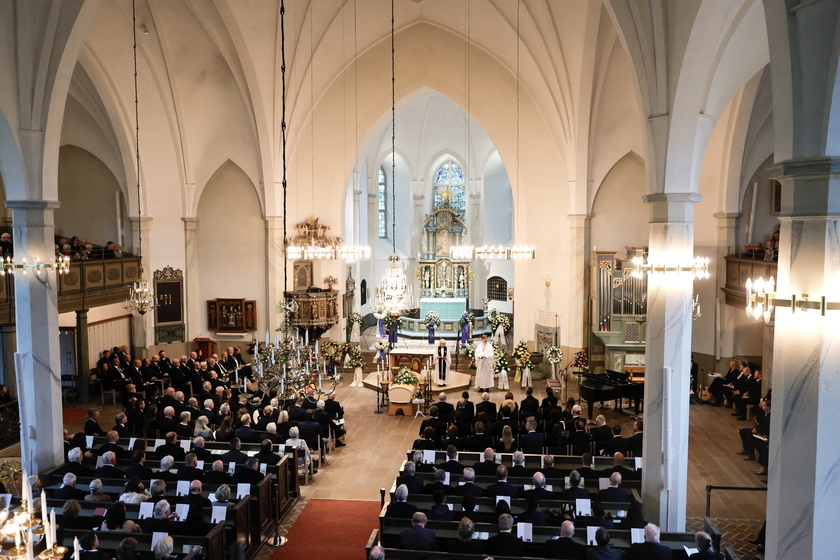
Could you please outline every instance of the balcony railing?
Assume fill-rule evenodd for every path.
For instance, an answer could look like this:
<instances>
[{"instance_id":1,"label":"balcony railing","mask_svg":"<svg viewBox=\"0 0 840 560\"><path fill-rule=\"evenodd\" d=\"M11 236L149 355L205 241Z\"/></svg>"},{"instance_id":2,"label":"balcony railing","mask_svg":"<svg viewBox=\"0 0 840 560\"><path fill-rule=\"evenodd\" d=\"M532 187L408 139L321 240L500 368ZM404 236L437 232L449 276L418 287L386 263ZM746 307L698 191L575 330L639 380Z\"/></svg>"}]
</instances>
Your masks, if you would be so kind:
<instances>
[{"instance_id":1,"label":"balcony railing","mask_svg":"<svg viewBox=\"0 0 840 560\"><path fill-rule=\"evenodd\" d=\"M771 276L777 276L777 262L751 258L738 254L726 256L726 282L722 289L725 294L726 304L744 308L746 304L746 294L745 285L748 278L755 279L759 277L766 279Z\"/></svg>"},{"instance_id":2,"label":"balcony railing","mask_svg":"<svg viewBox=\"0 0 840 560\"><path fill-rule=\"evenodd\" d=\"M69 272L58 277L58 304L60 313L115 303L126 300L128 296L127 288L139 278L140 258L135 256L111 259L95 260L79 262L71 262ZM14 323L14 279L12 275L0 276L0 323Z\"/></svg>"}]
</instances>

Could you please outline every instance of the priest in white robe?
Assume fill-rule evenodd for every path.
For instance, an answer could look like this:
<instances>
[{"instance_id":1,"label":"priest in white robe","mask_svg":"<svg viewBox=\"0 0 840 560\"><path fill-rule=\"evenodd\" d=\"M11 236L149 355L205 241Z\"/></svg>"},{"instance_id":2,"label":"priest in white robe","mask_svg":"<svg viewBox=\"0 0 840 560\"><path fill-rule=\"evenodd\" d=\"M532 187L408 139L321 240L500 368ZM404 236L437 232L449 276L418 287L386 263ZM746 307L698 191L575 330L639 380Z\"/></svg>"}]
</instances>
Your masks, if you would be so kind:
<instances>
[{"instance_id":1,"label":"priest in white robe","mask_svg":"<svg viewBox=\"0 0 840 560\"><path fill-rule=\"evenodd\" d=\"M493 376L495 355L492 344L489 342L487 334L482 334L481 341L476 346L474 355L477 369L476 378L476 387L481 391L488 391L494 386L494 380Z\"/></svg>"},{"instance_id":2,"label":"priest in white robe","mask_svg":"<svg viewBox=\"0 0 840 560\"><path fill-rule=\"evenodd\" d=\"M449 382L449 375L451 364L451 355L445 341L441 338L439 340L439 344L436 350L436 357L437 366L436 370L437 372L436 383L440 386L445 387Z\"/></svg>"}]
</instances>

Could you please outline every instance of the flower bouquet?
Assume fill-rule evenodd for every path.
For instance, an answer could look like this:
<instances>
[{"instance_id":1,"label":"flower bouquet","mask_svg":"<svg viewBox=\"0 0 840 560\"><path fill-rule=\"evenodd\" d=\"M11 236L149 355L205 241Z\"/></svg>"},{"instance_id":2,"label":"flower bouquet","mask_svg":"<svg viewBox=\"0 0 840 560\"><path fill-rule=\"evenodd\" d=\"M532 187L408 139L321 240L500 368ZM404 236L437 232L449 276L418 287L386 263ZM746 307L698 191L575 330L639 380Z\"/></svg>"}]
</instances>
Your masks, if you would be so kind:
<instances>
[{"instance_id":1,"label":"flower bouquet","mask_svg":"<svg viewBox=\"0 0 840 560\"><path fill-rule=\"evenodd\" d=\"M419 379L415 372L414 372L407 367L403 366L393 380L393 384L415 385L413 386L419 385Z\"/></svg>"},{"instance_id":2,"label":"flower bouquet","mask_svg":"<svg viewBox=\"0 0 840 560\"><path fill-rule=\"evenodd\" d=\"M374 359L374 363L378 360L384 362L385 357L384 353L388 346L386 340L382 338L377 338L374 344L374 348L377 352Z\"/></svg>"},{"instance_id":3,"label":"flower bouquet","mask_svg":"<svg viewBox=\"0 0 840 560\"><path fill-rule=\"evenodd\" d=\"M550 346L546 351L546 357L551 365L552 367L552 378L556 379L557 377L556 368L561 362L563 358L563 353L562 349L558 346Z\"/></svg>"},{"instance_id":4,"label":"flower bouquet","mask_svg":"<svg viewBox=\"0 0 840 560\"><path fill-rule=\"evenodd\" d=\"M470 360L469 369L474 370L476 369L475 356L475 343L470 343L468 344L462 344L462 348L467 356L468 356Z\"/></svg>"},{"instance_id":5,"label":"flower bouquet","mask_svg":"<svg viewBox=\"0 0 840 560\"><path fill-rule=\"evenodd\" d=\"M588 361L586 353L586 350L581 350L577 352L576 351L574 359L570 365L575 368L586 369L588 368Z\"/></svg>"}]
</instances>

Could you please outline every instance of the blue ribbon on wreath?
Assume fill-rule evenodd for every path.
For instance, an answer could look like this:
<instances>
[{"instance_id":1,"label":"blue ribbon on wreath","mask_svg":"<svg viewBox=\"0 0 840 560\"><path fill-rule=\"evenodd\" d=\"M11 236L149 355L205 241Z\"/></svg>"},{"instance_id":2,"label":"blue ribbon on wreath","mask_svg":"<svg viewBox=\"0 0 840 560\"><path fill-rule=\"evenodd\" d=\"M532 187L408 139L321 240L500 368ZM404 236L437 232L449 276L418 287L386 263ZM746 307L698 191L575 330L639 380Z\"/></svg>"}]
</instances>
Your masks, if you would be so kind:
<instances>
[{"instance_id":1,"label":"blue ribbon on wreath","mask_svg":"<svg viewBox=\"0 0 840 560\"><path fill-rule=\"evenodd\" d=\"M379 356L380 362L384 363L385 357L385 353L384 349L380 349L382 350L379 350Z\"/></svg>"},{"instance_id":2,"label":"blue ribbon on wreath","mask_svg":"<svg viewBox=\"0 0 840 560\"><path fill-rule=\"evenodd\" d=\"M385 336L384 327L384 322L382 317L378 321L378 326L379 334L380 338Z\"/></svg>"},{"instance_id":3,"label":"blue ribbon on wreath","mask_svg":"<svg viewBox=\"0 0 840 560\"><path fill-rule=\"evenodd\" d=\"M469 337L469 333L470 325L468 322L464 322L461 326L461 343L464 344L468 341Z\"/></svg>"},{"instance_id":4,"label":"blue ribbon on wreath","mask_svg":"<svg viewBox=\"0 0 840 560\"><path fill-rule=\"evenodd\" d=\"M397 326L398 321L393 321L389 326L388 342L391 344L396 344L398 340L397 332L398 330L398 324Z\"/></svg>"},{"instance_id":5,"label":"blue ribbon on wreath","mask_svg":"<svg viewBox=\"0 0 840 560\"><path fill-rule=\"evenodd\" d=\"M428 344L434 344L435 332L435 326L432 322L428 326Z\"/></svg>"}]
</instances>

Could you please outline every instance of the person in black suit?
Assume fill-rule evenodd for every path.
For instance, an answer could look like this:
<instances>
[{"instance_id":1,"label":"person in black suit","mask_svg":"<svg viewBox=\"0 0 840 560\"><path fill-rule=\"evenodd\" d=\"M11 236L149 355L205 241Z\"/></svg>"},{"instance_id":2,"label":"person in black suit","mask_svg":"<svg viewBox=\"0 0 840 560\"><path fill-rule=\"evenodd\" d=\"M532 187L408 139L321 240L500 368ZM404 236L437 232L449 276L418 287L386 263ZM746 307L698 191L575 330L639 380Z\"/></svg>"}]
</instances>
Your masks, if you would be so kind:
<instances>
[{"instance_id":1,"label":"person in black suit","mask_svg":"<svg viewBox=\"0 0 840 560\"><path fill-rule=\"evenodd\" d=\"M126 478L130 479L134 477L138 477L143 481L148 482L153 476L153 470L145 466L146 455L144 451L140 450L134 450L131 456L132 464L126 468L125 473Z\"/></svg>"},{"instance_id":2,"label":"person in black suit","mask_svg":"<svg viewBox=\"0 0 840 560\"><path fill-rule=\"evenodd\" d=\"M473 436L467 438L465 444L465 450L473 452L483 452L487 449L493 447L493 438L489 435L485 435L485 426L483 422L480 421L475 423L474 434Z\"/></svg>"},{"instance_id":3,"label":"person in black suit","mask_svg":"<svg viewBox=\"0 0 840 560\"><path fill-rule=\"evenodd\" d=\"M513 517L509 514L505 513L500 516L498 521L499 533L493 537L489 538L485 545L485 553L488 554L504 556L524 556L524 545L521 539L512 535Z\"/></svg>"},{"instance_id":4,"label":"person in black suit","mask_svg":"<svg viewBox=\"0 0 840 560\"><path fill-rule=\"evenodd\" d=\"M93 471L92 476L99 478L114 478L123 479L125 475L124 471L116 467L117 458L115 452L109 451L102 455L102 466L101 466Z\"/></svg>"},{"instance_id":5,"label":"person in black suit","mask_svg":"<svg viewBox=\"0 0 840 560\"><path fill-rule=\"evenodd\" d=\"M508 475L508 469L503 465L499 465L496 470L497 482L488 486L485 490L485 496L510 496L511 498L515 498L519 496L519 488L507 481Z\"/></svg>"},{"instance_id":6,"label":"person in black suit","mask_svg":"<svg viewBox=\"0 0 840 560\"><path fill-rule=\"evenodd\" d=\"M423 492L423 481L419 479L415 476L416 470L416 464L411 461L407 461L403 469L403 475L398 477L396 483L398 485L404 485L407 487L409 494L419 494Z\"/></svg>"},{"instance_id":7,"label":"person in black suit","mask_svg":"<svg viewBox=\"0 0 840 560\"><path fill-rule=\"evenodd\" d=\"M202 469L197 468L197 457L195 453L189 453L185 456L184 465L177 471L177 480L180 481L194 481L192 480L204 481L204 473Z\"/></svg>"},{"instance_id":8,"label":"person in black suit","mask_svg":"<svg viewBox=\"0 0 840 560\"><path fill-rule=\"evenodd\" d=\"M276 465L282 458L273 451L274 445L270 439L264 438L261 443L261 450L254 456L259 460L261 464L266 464L270 466Z\"/></svg>"},{"instance_id":9,"label":"person in black suit","mask_svg":"<svg viewBox=\"0 0 840 560\"><path fill-rule=\"evenodd\" d=\"M189 533L195 535L199 534L202 535L206 534L204 516L204 512L212 508L212 501L202 495L202 483L198 480L193 480L190 484L190 490L188 495L184 498L182 503L189 504L189 509L186 519L189 529Z\"/></svg>"},{"instance_id":10,"label":"person in black suit","mask_svg":"<svg viewBox=\"0 0 840 560\"><path fill-rule=\"evenodd\" d=\"M260 471L259 460L255 457L248 457L244 463L244 468L237 471L233 476L233 483L245 483L253 485L251 486L257 485L263 481L264 476Z\"/></svg>"},{"instance_id":11,"label":"person in black suit","mask_svg":"<svg viewBox=\"0 0 840 560\"><path fill-rule=\"evenodd\" d=\"M172 456L177 461L183 461L185 456L185 452L183 448L179 443L178 436L174 431L166 432L165 439L165 443L155 449L155 456L160 459L168 455Z\"/></svg>"},{"instance_id":12,"label":"person in black suit","mask_svg":"<svg viewBox=\"0 0 840 560\"><path fill-rule=\"evenodd\" d=\"M569 435L569 444L573 446L573 454L577 455L589 452L591 437L585 430L586 422L583 418L579 418L575 420L574 427L574 432Z\"/></svg>"},{"instance_id":13,"label":"person in black suit","mask_svg":"<svg viewBox=\"0 0 840 560\"><path fill-rule=\"evenodd\" d=\"M81 463L83 457L83 453L82 449L78 447L73 447L68 453L68 461L56 470L54 474L61 475L68 473L72 473L77 476L91 476L91 469Z\"/></svg>"},{"instance_id":14,"label":"person in black suit","mask_svg":"<svg viewBox=\"0 0 840 560\"><path fill-rule=\"evenodd\" d=\"M622 560L622 552L618 550L614 549L609 546L610 538L609 532L605 527L600 527L596 530L595 537L596 547L589 549L586 553L586 560Z\"/></svg>"},{"instance_id":15,"label":"person in black suit","mask_svg":"<svg viewBox=\"0 0 840 560\"><path fill-rule=\"evenodd\" d=\"M199 461L211 462L216 458L210 451L205 448L205 441L204 437L200 436L196 436L192 442L192 453L194 453Z\"/></svg>"},{"instance_id":16,"label":"person in black suit","mask_svg":"<svg viewBox=\"0 0 840 560\"><path fill-rule=\"evenodd\" d=\"M563 478L565 475L565 471L558 469L554 467L554 457L551 455L543 455L543 466L539 471L549 480L555 480Z\"/></svg>"},{"instance_id":17,"label":"person in black suit","mask_svg":"<svg viewBox=\"0 0 840 560\"><path fill-rule=\"evenodd\" d=\"M160 461L160 470L153 474L152 478L156 479L160 479L168 483L174 484L177 483L177 473L171 471L176 460L170 455L165 455Z\"/></svg>"},{"instance_id":18,"label":"person in black suit","mask_svg":"<svg viewBox=\"0 0 840 560\"><path fill-rule=\"evenodd\" d=\"M557 495L557 499L564 500L589 499L590 497L589 493L586 489L579 486L582 478L580 474L577 470L573 470L569 476L569 488L564 490Z\"/></svg>"},{"instance_id":19,"label":"person in black suit","mask_svg":"<svg viewBox=\"0 0 840 560\"><path fill-rule=\"evenodd\" d=\"M434 404L438 410L438 416L441 421L448 424L454 420L454 406L450 403L447 402L447 396L445 392L441 392L439 395L439 402Z\"/></svg>"},{"instance_id":20,"label":"person in black suit","mask_svg":"<svg viewBox=\"0 0 840 560\"><path fill-rule=\"evenodd\" d=\"M53 499L59 499L66 500L75 499L80 501L84 501L86 493L76 488L76 475L70 472L64 474L62 486L52 492Z\"/></svg>"},{"instance_id":21,"label":"person in black suit","mask_svg":"<svg viewBox=\"0 0 840 560\"><path fill-rule=\"evenodd\" d=\"M175 425L174 430L179 438L188 440L194 435L194 428L191 424L192 420L192 412L185 410L180 413L179 419L181 421Z\"/></svg>"},{"instance_id":22,"label":"person in black suit","mask_svg":"<svg viewBox=\"0 0 840 560\"><path fill-rule=\"evenodd\" d=\"M598 442L596 446L596 451L603 456L611 456L618 452L626 455L629 447L627 439L621 436L621 427L619 424L615 424L610 428L612 436L609 439Z\"/></svg>"},{"instance_id":23,"label":"person in black suit","mask_svg":"<svg viewBox=\"0 0 840 560\"><path fill-rule=\"evenodd\" d=\"M509 476L516 477L530 477L534 475L534 470L524 466L525 458L525 454L521 451L514 451L512 458L513 465L509 470Z\"/></svg>"},{"instance_id":24,"label":"person in black suit","mask_svg":"<svg viewBox=\"0 0 840 560\"><path fill-rule=\"evenodd\" d=\"M235 463L244 463L248 457L245 453L241 452L241 441L236 437L231 439L229 444L230 450L220 456L221 460L226 463L234 462Z\"/></svg>"},{"instance_id":25,"label":"person in black suit","mask_svg":"<svg viewBox=\"0 0 840 560\"><path fill-rule=\"evenodd\" d=\"M458 461L458 451L456 445L448 445L446 451L448 460L436 467L450 473L460 475L463 473L465 466Z\"/></svg>"},{"instance_id":26,"label":"person in black suit","mask_svg":"<svg viewBox=\"0 0 840 560\"><path fill-rule=\"evenodd\" d=\"M721 552L716 552L713 547L713 542L711 537L707 532L700 531L695 534L695 541L697 546L698 552L689 556L689 560L724 560L724 556Z\"/></svg>"},{"instance_id":27,"label":"person in black suit","mask_svg":"<svg viewBox=\"0 0 840 560\"><path fill-rule=\"evenodd\" d=\"M610 486L599 491L596 499L602 502L630 502L631 500L630 495L624 490L619 487L622 481L621 473L615 472L610 477Z\"/></svg>"},{"instance_id":28,"label":"person in black suit","mask_svg":"<svg viewBox=\"0 0 840 560\"><path fill-rule=\"evenodd\" d=\"M611 438L613 434L611 428L606 423L606 419L602 414L595 417L596 427L590 430L590 437L593 442L600 442L605 441Z\"/></svg>"},{"instance_id":29,"label":"person in black suit","mask_svg":"<svg viewBox=\"0 0 840 560\"><path fill-rule=\"evenodd\" d=\"M409 493L407 486L405 484L401 484L396 489L394 494L395 498L395 501L391 502L386 509L385 517L411 519L417 509L416 505L407 503L407 497Z\"/></svg>"},{"instance_id":30,"label":"person in black suit","mask_svg":"<svg viewBox=\"0 0 840 560\"><path fill-rule=\"evenodd\" d=\"M88 419L84 426L84 431L85 435L105 436L106 433L99 424L98 419L99 421L100 414L99 410L93 409L88 410Z\"/></svg>"},{"instance_id":31,"label":"person in black suit","mask_svg":"<svg viewBox=\"0 0 840 560\"><path fill-rule=\"evenodd\" d=\"M660 530L658 526L649 523L644 528L644 543L633 543L624 555L625 560L670 560L674 557L671 550L663 545L659 544Z\"/></svg>"},{"instance_id":32,"label":"person in black suit","mask_svg":"<svg viewBox=\"0 0 840 560\"><path fill-rule=\"evenodd\" d=\"M708 388L708 390L712 398L712 403L716 406L721 406L725 400L724 396L726 390L730 388L735 379L740 375L740 371L735 360L729 361L729 369L725 376L721 377L720 376L716 377Z\"/></svg>"},{"instance_id":33,"label":"person in black suit","mask_svg":"<svg viewBox=\"0 0 840 560\"><path fill-rule=\"evenodd\" d=\"M635 457L641 457L643 452L643 420L637 420L634 424L634 433L628 440L628 452L632 454Z\"/></svg>"},{"instance_id":34,"label":"person in black suit","mask_svg":"<svg viewBox=\"0 0 840 560\"><path fill-rule=\"evenodd\" d=\"M421 512L417 512L412 515L411 527L400 532L401 548L412 550L423 550L430 551L438 549L434 532L424 528L427 522L427 518L425 514Z\"/></svg>"},{"instance_id":35,"label":"person in black suit","mask_svg":"<svg viewBox=\"0 0 840 560\"><path fill-rule=\"evenodd\" d=\"M235 437L239 438L241 442L250 443L257 443L259 439L257 432L251 427L252 419L250 414L246 414L241 417L242 426L235 430ZM300 430L305 431L312 431L311 428L308 430L306 426L300 425Z\"/></svg>"},{"instance_id":36,"label":"person in black suit","mask_svg":"<svg viewBox=\"0 0 840 560\"><path fill-rule=\"evenodd\" d=\"M477 476L491 476L496 474L496 469L497 465L495 461L495 451L490 447L485 449L483 454L484 460L481 462L474 464L473 468Z\"/></svg>"},{"instance_id":37,"label":"person in black suit","mask_svg":"<svg viewBox=\"0 0 840 560\"><path fill-rule=\"evenodd\" d=\"M474 497L479 497L484 495L484 489L475 485L474 481L475 479L475 473L474 469L468 467L463 470L462 478L464 483L455 488L455 495L466 496L470 495Z\"/></svg>"},{"instance_id":38,"label":"person in black suit","mask_svg":"<svg viewBox=\"0 0 840 560\"><path fill-rule=\"evenodd\" d=\"M525 492L525 496L526 498L531 495L535 495L537 498L547 500L556 498L553 492L546 489L546 478L542 472L535 472L532 478L534 488Z\"/></svg>"},{"instance_id":39,"label":"person in black suit","mask_svg":"<svg viewBox=\"0 0 840 560\"><path fill-rule=\"evenodd\" d=\"M585 480L591 479L595 479L599 478L600 473L592 468L593 463L593 459L591 453L584 453L581 458L582 466L577 469L581 477Z\"/></svg>"},{"instance_id":40,"label":"person in black suit","mask_svg":"<svg viewBox=\"0 0 840 560\"><path fill-rule=\"evenodd\" d=\"M434 431L434 439L439 442L445 437L447 425L439 419L439 408L434 404L429 410L430 418L425 419L422 423L419 430L418 435L424 437L426 427L432 427Z\"/></svg>"},{"instance_id":41,"label":"person in black suit","mask_svg":"<svg viewBox=\"0 0 840 560\"><path fill-rule=\"evenodd\" d=\"M573 540L575 529L573 522L567 520L561 524L559 532L559 538L546 541L545 546L545 556L549 558L560 558L568 560L585 560L586 556L586 546Z\"/></svg>"},{"instance_id":42,"label":"person in black suit","mask_svg":"<svg viewBox=\"0 0 840 560\"><path fill-rule=\"evenodd\" d=\"M420 450L436 450L438 446L436 439L435 429L430 426L426 426L423 430L421 438L415 440L412 446L413 449Z\"/></svg>"},{"instance_id":43,"label":"person in black suit","mask_svg":"<svg viewBox=\"0 0 840 560\"><path fill-rule=\"evenodd\" d=\"M616 472L621 474L623 480L634 480L636 476L636 470L628 468L624 466L625 458L623 454L617 451L613 456L614 465L611 467L601 472L601 477L607 478L611 476L612 473Z\"/></svg>"},{"instance_id":44,"label":"person in black suit","mask_svg":"<svg viewBox=\"0 0 840 560\"><path fill-rule=\"evenodd\" d=\"M217 460L212 463L211 470L205 473L205 483L210 484L229 484L233 481L230 475L224 468L224 464L221 460Z\"/></svg>"},{"instance_id":45,"label":"person in black suit","mask_svg":"<svg viewBox=\"0 0 840 560\"><path fill-rule=\"evenodd\" d=\"M463 391L459 400L456 406L456 411L460 409L465 413L464 421L471 424L476 413L475 404L470 400L470 396L468 391Z\"/></svg>"},{"instance_id":46,"label":"person in black suit","mask_svg":"<svg viewBox=\"0 0 840 560\"><path fill-rule=\"evenodd\" d=\"M105 551L99 551L98 548L99 542L97 534L94 532L90 532L83 535L79 540L81 560L111 560L111 554Z\"/></svg>"},{"instance_id":47,"label":"person in black suit","mask_svg":"<svg viewBox=\"0 0 840 560\"><path fill-rule=\"evenodd\" d=\"M531 523L532 525L543 526L548 525L546 514L539 510L539 497L535 494L532 493L527 495L526 500L527 510L517 517L517 523Z\"/></svg>"},{"instance_id":48,"label":"person in black suit","mask_svg":"<svg viewBox=\"0 0 840 560\"><path fill-rule=\"evenodd\" d=\"M492 419L496 418L497 412L497 408L495 403L491 401L489 393L483 393L481 397L481 402L476 404L475 407L476 414L482 413L482 412L486 414L488 418Z\"/></svg>"},{"instance_id":49,"label":"person in black suit","mask_svg":"<svg viewBox=\"0 0 840 560\"><path fill-rule=\"evenodd\" d=\"M529 385L526 389L526 397L521 401L519 409L520 409L520 419L524 421L529 417L537 417L539 409L539 401L533 395L533 388Z\"/></svg>"},{"instance_id":50,"label":"person in black suit","mask_svg":"<svg viewBox=\"0 0 840 560\"><path fill-rule=\"evenodd\" d=\"M446 494L441 490L435 490L432 495L433 497L433 504L428 513L427 514L427 518L431 520L442 521L453 521L454 518L453 513L446 504Z\"/></svg>"},{"instance_id":51,"label":"person in black suit","mask_svg":"<svg viewBox=\"0 0 840 560\"><path fill-rule=\"evenodd\" d=\"M445 494L454 494L454 488L453 488L445 483L447 473L441 469L437 469L434 474L434 481L424 486L423 493L426 494L432 494L436 491L441 491Z\"/></svg>"},{"instance_id":52,"label":"person in black suit","mask_svg":"<svg viewBox=\"0 0 840 560\"><path fill-rule=\"evenodd\" d=\"M509 406L502 406L500 412L501 418L494 423L492 429L492 433L497 439L501 438L505 426L509 426L513 434L517 434L519 432L518 427L518 422Z\"/></svg>"},{"instance_id":53,"label":"person in black suit","mask_svg":"<svg viewBox=\"0 0 840 560\"><path fill-rule=\"evenodd\" d=\"M115 418L115 425L112 429L112 431L115 431L120 438L129 439L131 436L130 432L127 426L128 419L125 413L120 412Z\"/></svg>"},{"instance_id":54,"label":"person in black suit","mask_svg":"<svg viewBox=\"0 0 840 560\"><path fill-rule=\"evenodd\" d=\"M106 434L106 443L100 446L96 451L96 454L103 455L107 452L111 452L115 454L117 458L128 458L128 451L118 444L120 437L117 431L113 430Z\"/></svg>"},{"instance_id":55,"label":"person in black suit","mask_svg":"<svg viewBox=\"0 0 840 560\"><path fill-rule=\"evenodd\" d=\"M520 448L526 453L540 453L545 443L545 438L544 434L536 432L536 420L532 418L525 422L526 433L520 437Z\"/></svg>"},{"instance_id":56,"label":"person in black suit","mask_svg":"<svg viewBox=\"0 0 840 560\"><path fill-rule=\"evenodd\" d=\"M482 541L472 539L475 527L472 519L464 515L459 522L458 531L458 540L451 543L446 551L451 553L464 554L480 554L483 552L484 544Z\"/></svg>"},{"instance_id":57,"label":"person in black suit","mask_svg":"<svg viewBox=\"0 0 840 560\"><path fill-rule=\"evenodd\" d=\"M169 534L178 534L179 526L173 519L176 515L171 509L169 502L164 498L155 504L152 517L148 517L142 521L142 528L144 533L163 532Z\"/></svg>"}]
</instances>

